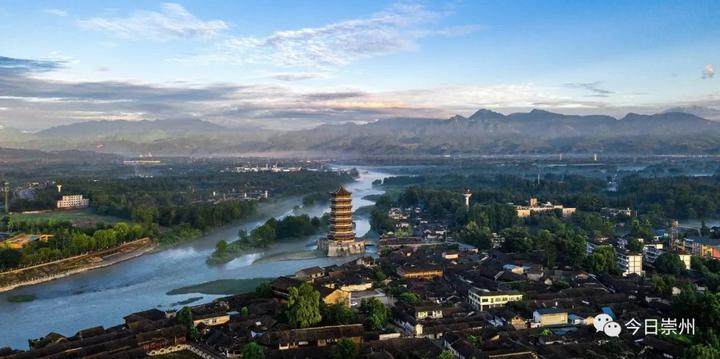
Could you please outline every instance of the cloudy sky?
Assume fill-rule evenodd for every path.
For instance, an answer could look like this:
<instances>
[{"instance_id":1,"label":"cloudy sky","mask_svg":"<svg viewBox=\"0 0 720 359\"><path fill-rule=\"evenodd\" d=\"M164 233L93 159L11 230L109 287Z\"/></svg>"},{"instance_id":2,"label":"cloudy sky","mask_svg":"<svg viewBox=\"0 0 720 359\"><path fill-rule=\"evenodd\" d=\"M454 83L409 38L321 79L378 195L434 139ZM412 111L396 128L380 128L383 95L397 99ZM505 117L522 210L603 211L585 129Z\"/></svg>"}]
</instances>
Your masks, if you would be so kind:
<instances>
[{"instance_id":1,"label":"cloudy sky","mask_svg":"<svg viewBox=\"0 0 720 359\"><path fill-rule=\"evenodd\" d=\"M457 113L467 116L480 107L507 113L538 108L567 113L603 113L620 116L629 111L652 112L675 106L700 105L720 109L720 81L714 67L720 65L720 10L715 1L451 1L447 2L291 1L185 1L176 3L115 1L0 1L0 125L33 131L55 125L87 120L200 118L231 126L257 126L282 129L306 127L328 122L365 121L401 116L445 118Z\"/></svg>"}]
</instances>

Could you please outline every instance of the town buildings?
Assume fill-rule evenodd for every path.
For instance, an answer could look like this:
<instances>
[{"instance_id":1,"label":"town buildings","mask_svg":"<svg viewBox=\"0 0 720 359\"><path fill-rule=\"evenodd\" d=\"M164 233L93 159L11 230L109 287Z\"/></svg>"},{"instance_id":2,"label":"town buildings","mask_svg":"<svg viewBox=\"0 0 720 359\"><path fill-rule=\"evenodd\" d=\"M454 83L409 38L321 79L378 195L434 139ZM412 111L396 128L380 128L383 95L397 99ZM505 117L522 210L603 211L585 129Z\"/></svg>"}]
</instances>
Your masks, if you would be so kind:
<instances>
[{"instance_id":1,"label":"town buildings","mask_svg":"<svg viewBox=\"0 0 720 359\"><path fill-rule=\"evenodd\" d=\"M59 209L70 209L85 208L89 207L90 200L84 197L80 194L78 195L63 195L61 199L57 201L56 207Z\"/></svg>"},{"instance_id":2,"label":"town buildings","mask_svg":"<svg viewBox=\"0 0 720 359\"><path fill-rule=\"evenodd\" d=\"M517 217L521 218L525 218L530 216L534 214L548 212L558 211L564 217L568 217L575 213L576 208L565 207L561 204L552 204L551 202L547 202L542 204L539 203L537 198L533 197L530 198L528 206L522 206L520 205L516 206L516 211Z\"/></svg>"}]
</instances>

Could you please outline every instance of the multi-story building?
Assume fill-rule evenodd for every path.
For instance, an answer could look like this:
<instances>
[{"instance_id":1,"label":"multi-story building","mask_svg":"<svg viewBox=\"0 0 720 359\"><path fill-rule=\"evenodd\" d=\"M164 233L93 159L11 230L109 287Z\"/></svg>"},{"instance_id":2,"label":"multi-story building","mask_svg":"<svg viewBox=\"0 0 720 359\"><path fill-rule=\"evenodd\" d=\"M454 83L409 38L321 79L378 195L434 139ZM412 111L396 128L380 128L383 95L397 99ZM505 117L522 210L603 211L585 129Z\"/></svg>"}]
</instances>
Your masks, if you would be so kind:
<instances>
[{"instance_id":1,"label":"multi-story building","mask_svg":"<svg viewBox=\"0 0 720 359\"><path fill-rule=\"evenodd\" d=\"M334 192L330 193L331 197L329 227L329 233L326 240L320 241L318 247L329 256L344 256L364 253L364 241L360 241L356 240L353 227L352 208L352 194L342 186Z\"/></svg>"},{"instance_id":2,"label":"multi-story building","mask_svg":"<svg viewBox=\"0 0 720 359\"><path fill-rule=\"evenodd\" d=\"M89 207L90 200L82 197L84 195L64 195L61 199L57 201L57 208L60 209L86 208Z\"/></svg>"},{"instance_id":3,"label":"multi-story building","mask_svg":"<svg viewBox=\"0 0 720 359\"><path fill-rule=\"evenodd\" d=\"M510 302L522 300L523 296L522 293L515 291L497 291L493 292L484 290L473 286L468 293L468 302L475 308L479 310L484 310L490 308L500 307L505 305Z\"/></svg>"},{"instance_id":4,"label":"multi-story building","mask_svg":"<svg viewBox=\"0 0 720 359\"><path fill-rule=\"evenodd\" d=\"M575 213L576 208L565 207L560 204L553 204L549 202L542 204L539 203L536 197L530 198L529 206L516 206L516 213L519 218L524 218L529 216L535 213L539 213L557 211L561 213L562 217L568 217Z\"/></svg>"},{"instance_id":5,"label":"multi-story building","mask_svg":"<svg viewBox=\"0 0 720 359\"><path fill-rule=\"evenodd\" d=\"M709 238L705 237L688 237L683 240L684 247L687 251L697 256L714 258L716 259L720 259L720 239Z\"/></svg>"},{"instance_id":6,"label":"multi-story building","mask_svg":"<svg viewBox=\"0 0 720 359\"><path fill-rule=\"evenodd\" d=\"M643 258L642 254L629 252L625 251L618 251L617 256L618 265L621 271L623 276L626 276L632 274L644 275L642 264Z\"/></svg>"}]
</instances>

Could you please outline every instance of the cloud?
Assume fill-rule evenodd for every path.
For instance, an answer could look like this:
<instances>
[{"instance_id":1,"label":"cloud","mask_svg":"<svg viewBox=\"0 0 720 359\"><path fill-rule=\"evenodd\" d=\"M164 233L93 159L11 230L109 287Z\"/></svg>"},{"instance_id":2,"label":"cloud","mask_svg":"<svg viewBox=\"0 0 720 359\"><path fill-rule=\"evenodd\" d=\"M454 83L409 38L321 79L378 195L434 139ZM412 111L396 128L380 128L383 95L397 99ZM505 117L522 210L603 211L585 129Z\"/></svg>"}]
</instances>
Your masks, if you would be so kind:
<instances>
[{"instance_id":1,"label":"cloud","mask_svg":"<svg viewBox=\"0 0 720 359\"><path fill-rule=\"evenodd\" d=\"M42 72L56 70L62 67L64 62L63 61L47 60L39 60L23 59L0 56L0 73L10 73L33 72Z\"/></svg>"},{"instance_id":2,"label":"cloud","mask_svg":"<svg viewBox=\"0 0 720 359\"><path fill-rule=\"evenodd\" d=\"M61 17L65 17L68 15L67 11L61 9L53 8L47 8L49 9L44 9L43 12L50 15Z\"/></svg>"},{"instance_id":3,"label":"cloud","mask_svg":"<svg viewBox=\"0 0 720 359\"><path fill-rule=\"evenodd\" d=\"M714 77L715 72L714 70L714 66L711 64L706 64L702 72L702 79L708 79Z\"/></svg>"},{"instance_id":4,"label":"cloud","mask_svg":"<svg viewBox=\"0 0 720 359\"><path fill-rule=\"evenodd\" d=\"M110 18L96 17L79 20L78 24L84 28L110 33L119 37L128 38L150 38L158 40L164 40L176 38L206 38L215 37L229 27L223 20L211 20L205 21L197 18L182 6L174 3L164 3L159 12L155 11L140 10L125 18Z\"/></svg>"},{"instance_id":5,"label":"cloud","mask_svg":"<svg viewBox=\"0 0 720 359\"><path fill-rule=\"evenodd\" d=\"M599 80L594 82L585 82L567 83L563 84L564 87L576 89L580 89L588 91L591 93L588 97L610 97L608 96L615 93L612 91L600 88L600 84Z\"/></svg>"},{"instance_id":6,"label":"cloud","mask_svg":"<svg viewBox=\"0 0 720 359\"><path fill-rule=\"evenodd\" d=\"M223 41L220 45L224 50L219 53L170 59L172 61L195 63L223 62L238 63L270 63L281 66L323 67L344 65L363 58L411 50L416 48L419 39L431 36L461 36L479 29L474 25L467 25L448 28L436 28L432 24L450 14L446 12L429 10L420 5L396 5L367 17L341 21L317 27L310 27L276 32L264 37L253 36L235 37Z\"/></svg>"},{"instance_id":7,"label":"cloud","mask_svg":"<svg viewBox=\"0 0 720 359\"><path fill-rule=\"evenodd\" d=\"M329 77L327 73L317 72L297 72L293 73L287 72L289 73L277 73L266 76L266 78L276 79L277 80L291 82L296 81L300 81L312 79L321 79Z\"/></svg>"}]
</instances>

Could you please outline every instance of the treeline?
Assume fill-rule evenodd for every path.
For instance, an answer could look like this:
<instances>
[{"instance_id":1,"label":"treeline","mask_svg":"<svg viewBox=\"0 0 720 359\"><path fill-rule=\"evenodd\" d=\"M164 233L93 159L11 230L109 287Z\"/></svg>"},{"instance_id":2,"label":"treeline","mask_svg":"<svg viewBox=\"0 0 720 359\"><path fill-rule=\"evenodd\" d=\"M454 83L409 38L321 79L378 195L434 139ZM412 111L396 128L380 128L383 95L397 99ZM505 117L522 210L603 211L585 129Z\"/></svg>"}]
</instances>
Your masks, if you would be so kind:
<instances>
[{"instance_id":1,"label":"treeline","mask_svg":"<svg viewBox=\"0 0 720 359\"><path fill-rule=\"evenodd\" d=\"M6 217L0 224L0 231L17 230L29 232L50 234L54 236L46 241L35 240L31 242L20 250L8 248L0 248L0 270L10 269L25 266L34 265L78 255L90 252L112 248L125 242L151 235L148 229L138 224L131 225L121 222L111 226L103 226L94 229L90 228L84 229L74 228L70 222L63 221L27 222L12 222Z\"/></svg>"},{"instance_id":2,"label":"treeline","mask_svg":"<svg viewBox=\"0 0 720 359\"><path fill-rule=\"evenodd\" d=\"M637 176L632 176L622 179L617 195L617 202L636 209L642 212L655 213L670 218L710 218L717 217L720 213L720 176L694 177L678 177L644 178Z\"/></svg>"},{"instance_id":3,"label":"treeline","mask_svg":"<svg viewBox=\"0 0 720 359\"><path fill-rule=\"evenodd\" d=\"M196 228L215 225L222 222L220 213L211 213L210 208L216 202L222 203L230 202L224 210L243 212L246 208L238 201L221 201L224 195L228 199L251 191L269 190L272 196L304 195L310 192L326 192L352 179L352 174L346 173L303 171L288 173L219 173L213 170L212 173L193 173L145 178L105 178L101 180L73 177L56 180L63 185L63 193L74 193L83 194L90 199L91 205L96 212L128 219L140 217L147 218L155 218L160 225L169 226L182 223L189 223ZM35 200L11 199L11 208L16 211L23 210L53 208L58 194L55 186L49 186L34 191Z\"/></svg>"},{"instance_id":4,"label":"treeline","mask_svg":"<svg viewBox=\"0 0 720 359\"><path fill-rule=\"evenodd\" d=\"M241 254L242 252L251 248L266 247L277 241L292 238L297 238L312 235L318 233L321 229L327 226L328 220L327 214L321 218L315 217L310 218L307 214L295 216L287 216L280 220L273 218L267 221L262 225L252 230L249 234L244 230L240 230L238 234L238 240L229 243L223 240L218 242L214 251L206 261L210 264L221 264L229 261Z\"/></svg>"},{"instance_id":5,"label":"treeline","mask_svg":"<svg viewBox=\"0 0 720 359\"><path fill-rule=\"evenodd\" d=\"M327 216L322 219L315 217L311 218L306 214L295 216L287 216L280 220L272 218L267 221L262 225L254 229L247 235L242 232L239 235L241 241L255 247L265 247L273 243L277 240L302 237L314 234L318 232L323 224L323 222L327 223Z\"/></svg>"},{"instance_id":6,"label":"treeline","mask_svg":"<svg viewBox=\"0 0 720 359\"><path fill-rule=\"evenodd\" d=\"M423 175L385 178L383 184L387 186L416 186L428 189L447 191L460 194L466 189L472 189L473 195L470 202L477 203L497 202L502 203L525 203L531 195L543 200L549 200L586 211L598 211L603 207L632 208L650 217L654 224L665 218L711 218L720 216L720 192L716 190L720 185L720 176L693 177L685 176L651 178L634 175L621 178L617 192L607 192L607 183L602 179L573 175L560 177L556 175L545 175L540 180L508 175L441 175Z\"/></svg>"}]
</instances>

